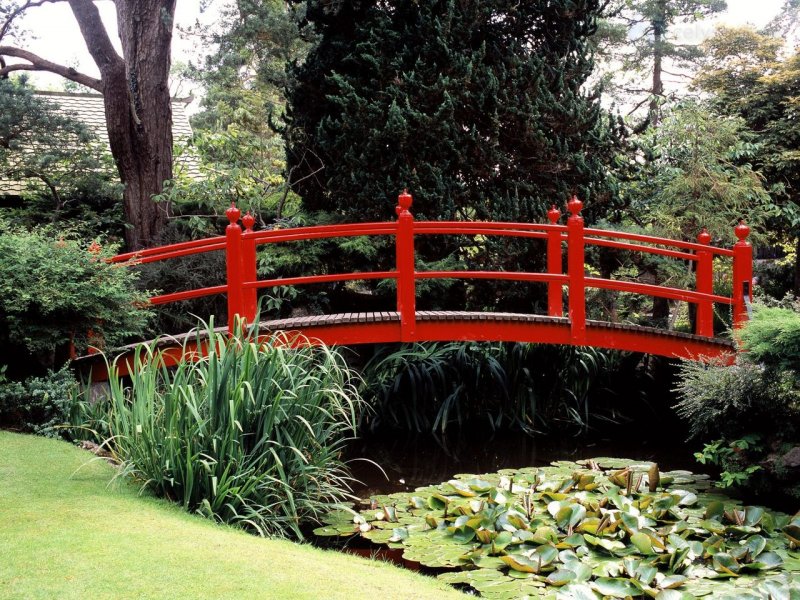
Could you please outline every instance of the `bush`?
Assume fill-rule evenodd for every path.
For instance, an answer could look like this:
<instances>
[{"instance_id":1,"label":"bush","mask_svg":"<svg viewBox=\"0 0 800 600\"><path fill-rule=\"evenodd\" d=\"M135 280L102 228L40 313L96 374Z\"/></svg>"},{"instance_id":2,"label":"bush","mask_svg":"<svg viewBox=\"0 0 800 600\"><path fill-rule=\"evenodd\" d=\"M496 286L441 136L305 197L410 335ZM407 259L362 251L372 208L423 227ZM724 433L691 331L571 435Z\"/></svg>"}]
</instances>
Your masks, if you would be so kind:
<instances>
[{"instance_id":1,"label":"bush","mask_svg":"<svg viewBox=\"0 0 800 600\"><path fill-rule=\"evenodd\" d=\"M791 433L793 429L792 421L798 417L798 410L795 404L799 399L791 378L785 375L777 378L764 377L764 367L741 358L736 364L729 366L718 363L705 363L685 361L680 368L680 379L675 389L680 400L676 406L679 415L689 423L691 437L699 438L720 437L734 439L750 432L765 431Z\"/></svg>"},{"instance_id":2,"label":"bush","mask_svg":"<svg viewBox=\"0 0 800 600\"><path fill-rule=\"evenodd\" d=\"M112 364L110 372L109 447L122 464L121 473L132 475L146 488L213 519L240 525L263 535L292 535L302 539L304 523L318 518L346 496L349 478L340 457L345 441L354 434L362 402L353 383L353 376L337 353L325 347L289 348L281 337L258 343L241 334L231 338L207 328L212 352L169 370L159 365L161 354L154 343L137 351L128 386ZM188 338L183 350L188 353L191 342L202 343L200 334Z\"/></svg>"},{"instance_id":3,"label":"bush","mask_svg":"<svg viewBox=\"0 0 800 600\"><path fill-rule=\"evenodd\" d=\"M142 331L149 317L149 311L140 308L146 301L146 295L133 289L136 275L128 269L106 263L103 259L110 255L106 251L92 254L82 242L52 228L40 228L28 231L11 227L0 220L0 307L0 341L6 348L10 344L23 348L47 367L56 364L54 353L60 348L66 348L72 339L79 352L84 352L90 342L88 334L90 330L113 346Z\"/></svg>"},{"instance_id":4,"label":"bush","mask_svg":"<svg viewBox=\"0 0 800 600\"><path fill-rule=\"evenodd\" d=\"M746 360L763 364L767 369L780 371L785 370L794 372L796 376L800 376L800 312L790 309L774 307L758 307L754 312L752 320L739 332L740 340L746 351Z\"/></svg>"},{"instance_id":5,"label":"bush","mask_svg":"<svg viewBox=\"0 0 800 600\"><path fill-rule=\"evenodd\" d=\"M66 366L56 372L50 371L45 377L31 377L23 383L3 381L0 377L0 425L50 437L67 437L67 430L63 426L69 422L72 409L74 396L77 390L77 383L72 373Z\"/></svg>"}]
</instances>

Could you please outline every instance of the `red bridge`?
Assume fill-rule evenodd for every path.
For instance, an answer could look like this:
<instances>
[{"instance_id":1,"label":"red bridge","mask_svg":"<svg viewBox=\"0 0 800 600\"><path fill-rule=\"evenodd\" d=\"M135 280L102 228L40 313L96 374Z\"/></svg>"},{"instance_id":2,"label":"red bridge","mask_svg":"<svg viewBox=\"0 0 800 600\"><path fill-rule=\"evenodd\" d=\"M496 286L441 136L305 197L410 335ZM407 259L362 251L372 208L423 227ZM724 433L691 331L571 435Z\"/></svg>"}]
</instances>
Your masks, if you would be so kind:
<instances>
[{"instance_id":1,"label":"red bridge","mask_svg":"<svg viewBox=\"0 0 800 600\"><path fill-rule=\"evenodd\" d=\"M306 227L253 231L254 219L249 213L240 220L241 212L233 205L225 212L229 220L225 236L197 240L115 256L113 262L140 264L214 251L226 252L226 284L152 297L151 304L159 305L215 294L227 294L229 329L234 327L237 316L252 324L257 314L257 290L279 286L382 279L396 279L397 294L395 311L335 314L260 322L260 330L298 332L310 339L340 345L371 343L464 340L485 341L513 341L600 347L692 359L723 356L736 350L731 340L714 338L714 304L731 306L734 328L747 319L752 287L752 247L747 241L750 230L742 221L734 230L739 241L731 248L712 247L710 234L704 229L694 243L628 233L586 228L581 213L583 203L574 197L567 205L570 215L565 226L557 224L562 214L554 207L548 212L549 224L490 222L439 222L415 221L410 210L413 198L406 192L399 195L396 221ZM397 263L394 270L304 276L278 279L258 279L256 265L257 245L354 236L394 236ZM415 263L415 236L444 235L500 236L541 240L546 244L547 273L493 271L417 271ZM416 281L445 278L508 280L545 283L548 288L548 315L508 313L416 310ZM586 290L592 287L683 301L697 305L694 334L586 319ZM586 246L599 246L662 256L695 263L696 282L692 290L587 276L584 260ZM733 291L731 297L713 294L714 258L733 260ZM564 287L567 291L568 314L563 311Z\"/></svg>"}]
</instances>

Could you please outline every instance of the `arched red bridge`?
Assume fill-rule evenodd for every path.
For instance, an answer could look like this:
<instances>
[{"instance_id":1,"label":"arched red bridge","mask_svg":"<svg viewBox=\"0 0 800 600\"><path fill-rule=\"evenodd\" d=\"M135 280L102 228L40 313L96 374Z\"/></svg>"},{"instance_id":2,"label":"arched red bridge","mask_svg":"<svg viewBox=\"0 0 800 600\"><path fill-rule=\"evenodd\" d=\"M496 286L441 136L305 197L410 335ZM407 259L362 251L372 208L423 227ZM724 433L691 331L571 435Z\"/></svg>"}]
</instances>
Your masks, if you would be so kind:
<instances>
[{"instance_id":1,"label":"arched red bridge","mask_svg":"<svg viewBox=\"0 0 800 600\"><path fill-rule=\"evenodd\" d=\"M583 203L574 197L567 205L570 215L565 226L558 223L562 214L554 207L548 212L549 224L491 222L415 221L410 210L413 198L406 192L399 195L396 221L332 225L253 231L254 218L248 214L240 220L241 213L234 205L226 211L229 222L225 236L197 240L115 256L113 262L139 264L216 251L226 252L226 284L152 297L151 304L159 305L215 294L227 294L229 327L233 327L237 315L252 323L257 312L257 290L279 286L393 278L397 283L397 301L393 311L337 314L264 321L259 326L264 333L279 330L297 332L313 340L342 345L369 343L466 340L483 341L514 341L601 347L691 359L723 356L736 350L731 340L714 338L713 317L715 304L731 307L735 328L747 319L752 286L752 247L747 240L750 230L742 221L734 230L739 241L731 248L710 246L711 236L703 229L695 243L629 233L586 228L581 214ZM395 270L303 276L278 279L258 279L256 267L256 246L307 240L359 236L391 236L395 239L396 265ZM415 261L414 238L429 235L469 235L514 237L545 241L547 256L547 272L467 271L417 271ZM545 283L548 287L548 315L507 313L416 310L416 281L445 278L487 279ZM689 302L696 305L696 329L693 334L615 323L586 320L586 289L606 289ZM586 246L598 246L652 254L695 263L696 280L694 289L682 289L587 276L584 261ZM713 274L716 257L733 261L733 292L731 297L713 294ZM567 292L567 315L563 309L565 287Z\"/></svg>"}]
</instances>

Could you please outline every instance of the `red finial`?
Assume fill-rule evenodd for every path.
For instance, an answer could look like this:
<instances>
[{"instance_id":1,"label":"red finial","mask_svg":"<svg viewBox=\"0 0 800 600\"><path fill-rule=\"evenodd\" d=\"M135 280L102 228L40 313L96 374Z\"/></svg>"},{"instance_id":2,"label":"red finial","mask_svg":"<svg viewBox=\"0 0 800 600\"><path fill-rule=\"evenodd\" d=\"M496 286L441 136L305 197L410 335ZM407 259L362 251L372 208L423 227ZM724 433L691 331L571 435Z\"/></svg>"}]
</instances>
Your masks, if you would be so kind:
<instances>
[{"instance_id":1,"label":"red finial","mask_svg":"<svg viewBox=\"0 0 800 600\"><path fill-rule=\"evenodd\" d=\"M554 203L551 208L547 214L549 220L552 224L556 224L560 218L561 212L557 208Z\"/></svg>"},{"instance_id":2,"label":"red finial","mask_svg":"<svg viewBox=\"0 0 800 600\"><path fill-rule=\"evenodd\" d=\"M746 243L746 240L750 233L750 227L745 224L744 219L740 219L738 225L734 229L735 234L739 240L739 243Z\"/></svg>"},{"instance_id":3,"label":"red finial","mask_svg":"<svg viewBox=\"0 0 800 600\"><path fill-rule=\"evenodd\" d=\"M89 245L88 250L88 252L93 255L98 255L101 251L102 249L100 244L95 240Z\"/></svg>"},{"instance_id":4,"label":"red finial","mask_svg":"<svg viewBox=\"0 0 800 600\"><path fill-rule=\"evenodd\" d=\"M577 196L573 194L573 196L570 200L567 205L569 211L573 217L578 217L580 212L583 207L583 202L579 200Z\"/></svg>"},{"instance_id":5,"label":"red finial","mask_svg":"<svg viewBox=\"0 0 800 600\"><path fill-rule=\"evenodd\" d=\"M407 189L404 189L402 193L398 197L398 205L396 208L396 212L398 215L402 212L408 211L412 204L412 196L409 194Z\"/></svg>"},{"instance_id":6,"label":"red finial","mask_svg":"<svg viewBox=\"0 0 800 600\"><path fill-rule=\"evenodd\" d=\"M240 210L236 206L232 201L230 208L227 209L225 213L231 225L236 224L239 219L241 214Z\"/></svg>"},{"instance_id":7,"label":"red finial","mask_svg":"<svg viewBox=\"0 0 800 600\"><path fill-rule=\"evenodd\" d=\"M697 238L697 242L701 244L706 245L710 244L711 240L711 236L707 230L707 228L703 227L702 231L698 234Z\"/></svg>"},{"instance_id":8,"label":"red finial","mask_svg":"<svg viewBox=\"0 0 800 600\"><path fill-rule=\"evenodd\" d=\"M253 215L252 216L249 210L242 218L242 223L246 231L251 232L253 227L255 223L255 219Z\"/></svg>"}]
</instances>

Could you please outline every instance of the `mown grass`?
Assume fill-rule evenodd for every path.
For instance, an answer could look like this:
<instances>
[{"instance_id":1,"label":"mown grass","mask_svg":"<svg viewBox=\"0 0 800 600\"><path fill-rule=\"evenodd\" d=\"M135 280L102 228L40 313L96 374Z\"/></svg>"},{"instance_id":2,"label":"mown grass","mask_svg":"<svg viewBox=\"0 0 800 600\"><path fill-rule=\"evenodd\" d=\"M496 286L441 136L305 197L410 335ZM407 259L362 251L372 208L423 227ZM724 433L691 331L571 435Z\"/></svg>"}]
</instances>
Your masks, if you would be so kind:
<instances>
[{"instance_id":1,"label":"mown grass","mask_svg":"<svg viewBox=\"0 0 800 600\"><path fill-rule=\"evenodd\" d=\"M138 495L138 489L122 482L110 484L114 468L100 460L86 464L91 455L64 442L0 431L0 598L217 598L334 599L440 599L465 597L446 585L378 561L371 561L284 541L259 538L187 513L167 502Z\"/></svg>"}]
</instances>

